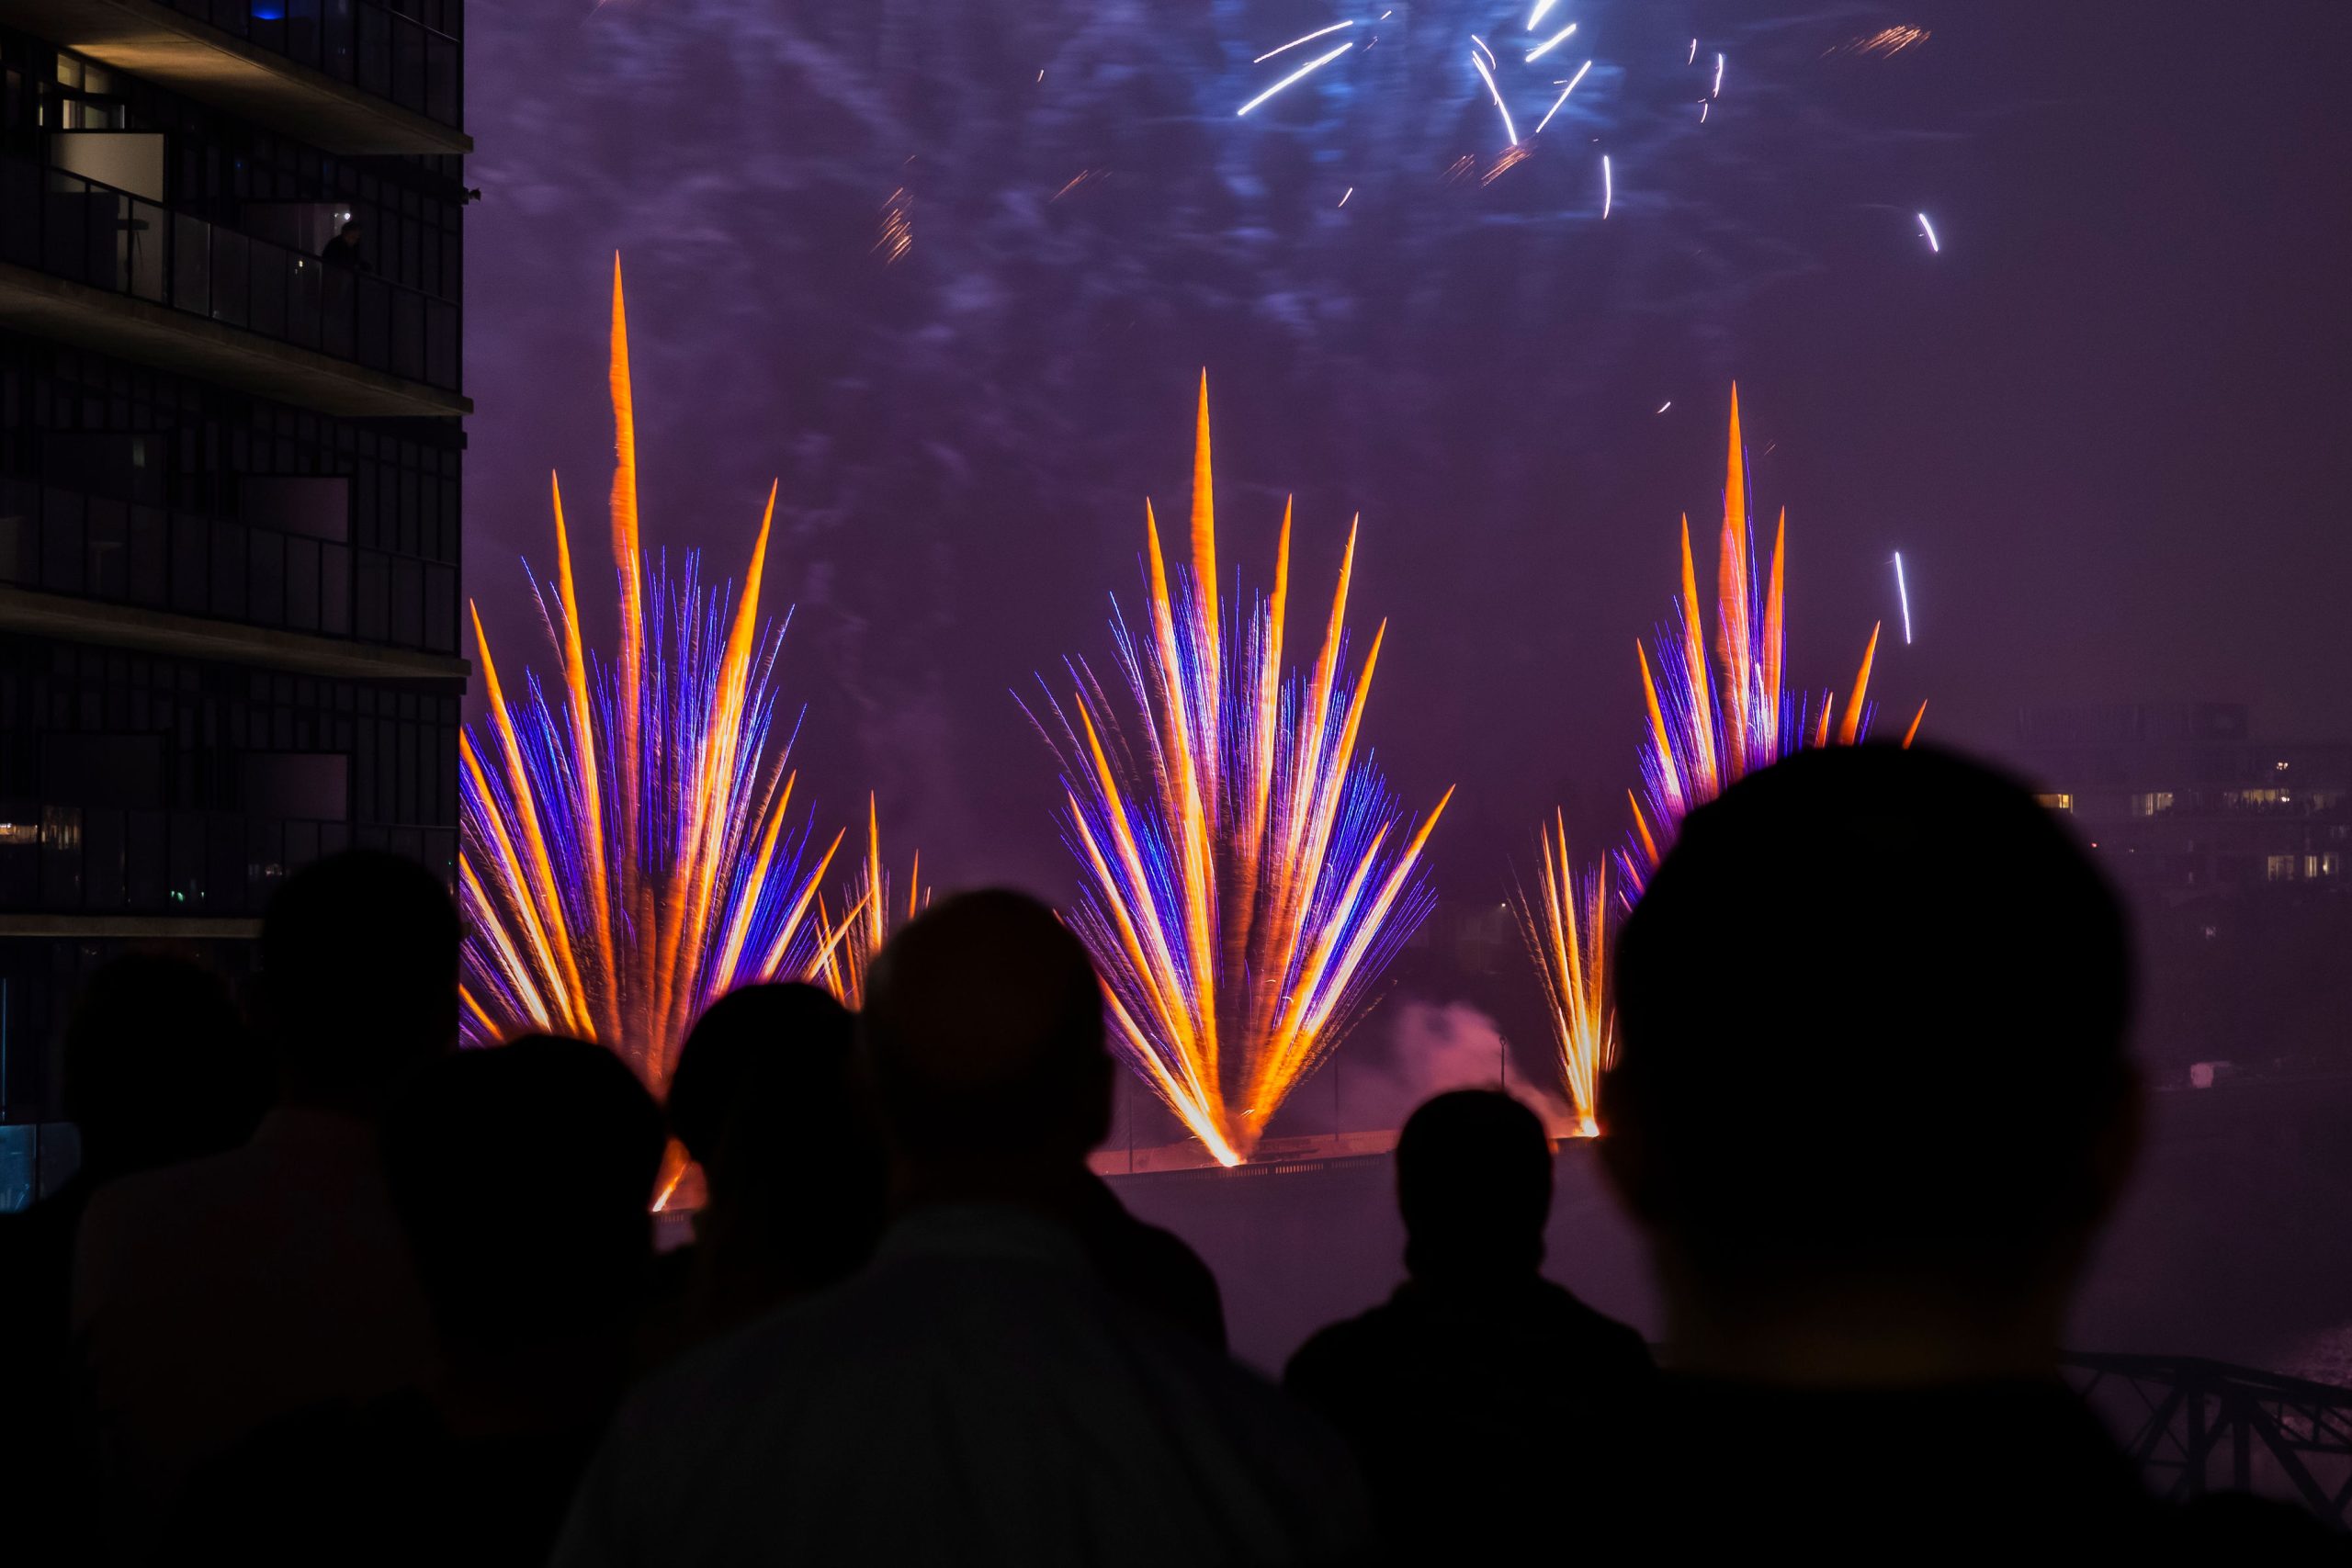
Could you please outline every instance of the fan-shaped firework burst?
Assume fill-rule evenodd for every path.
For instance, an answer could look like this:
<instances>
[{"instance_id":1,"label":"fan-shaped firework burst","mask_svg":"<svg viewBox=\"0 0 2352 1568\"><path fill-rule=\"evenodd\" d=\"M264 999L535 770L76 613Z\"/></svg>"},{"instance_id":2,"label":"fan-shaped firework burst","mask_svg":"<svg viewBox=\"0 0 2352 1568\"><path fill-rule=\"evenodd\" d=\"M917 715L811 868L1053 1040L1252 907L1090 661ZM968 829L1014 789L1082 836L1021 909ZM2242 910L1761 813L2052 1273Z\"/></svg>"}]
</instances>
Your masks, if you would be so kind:
<instances>
[{"instance_id":1,"label":"fan-shaped firework burst","mask_svg":"<svg viewBox=\"0 0 2352 1568\"><path fill-rule=\"evenodd\" d=\"M1070 919L1101 969L1116 1036L1138 1070L1220 1163L1237 1165L1250 1153L1277 1106L1359 1018L1371 982L1426 912L1432 896L1418 874L1421 852L1452 792L1414 829L1359 750L1361 722L1385 624L1352 680L1348 679L1344 615L1355 540L1352 526L1321 647L1310 676L1283 673L1291 515L1285 506L1272 592L1227 631L1218 604L1206 381L1200 395L1191 516L1192 570L1170 584L1156 523L1147 504L1148 621L1140 635L1114 615L1119 663L1137 721L1122 729L1107 692L1081 660L1069 666L1077 688L1069 710L1047 697L1064 771L1069 842L1086 868L1085 893Z\"/></svg>"},{"instance_id":2,"label":"fan-shaped firework burst","mask_svg":"<svg viewBox=\"0 0 2352 1568\"><path fill-rule=\"evenodd\" d=\"M921 886L919 852L913 857L903 916L898 914L882 859L876 801L869 795L867 853L856 880L842 888L841 920L836 924L820 894L818 904L821 983L852 1010L862 1009L867 974L873 960L898 925L914 917L928 902L930 890Z\"/></svg>"},{"instance_id":3,"label":"fan-shaped firework burst","mask_svg":"<svg viewBox=\"0 0 2352 1568\"><path fill-rule=\"evenodd\" d=\"M1542 833L1543 873L1535 893L1518 889L1518 909L1522 933L1543 982L1563 1078L1582 1136L1596 1135L1599 1078L1613 1060L1615 1043L1607 982L1607 942L1611 911L1607 861L1579 876L1570 867L1564 820L1557 813Z\"/></svg>"},{"instance_id":4,"label":"fan-shaped firework burst","mask_svg":"<svg viewBox=\"0 0 2352 1568\"><path fill-rule=\"evenodd\" d=\"M1638 897L1684 816L1747 773L1807 746L1852 745L1866 738L1872 711L1866 695L1879 634L1873 627L1851 693L1840 715L1834 693L1824 692L1815 702L1783 690L1785 510L1780 514L1768 577L1758 584L1748 516L1747 477L1736 386L1733 394L1717 584L1717 660L1707 660L1687 516L1680 530L1680 589L1675 634L1657 636L1657 664L1636 644L1649 728L1641 750L1642 793L1628 792L1634 824L1630 840L1619 853L1623 897L1611 903L1606 862L1579 878L1570 873L1561 818L1543 832L1544 873L1535 896L1519 896L1521 930L1544 983L1566 1084L1585 1134L1597 1132L1597 1086L1615 1049L1604 953L1610 922L1619 907ZM1924 716L1924 702L1904 738L1908 745Z\"/></svg>"},{"instance_id":5,"label":"fan-shaped firework burst","mask_svg":"<svg viewBox=\"0 0 2352 1568\"><path fill-rule=\"evenodd\" d=\"M624 302L616 260L609 376L616 425L616 466L611 496L612 537L622 626L619 659L607 667L585 654L560 491L554 495L559 570L553 604L541 588L538 601L562 668L561 694L553 698L528 674L522 701L509 702L476 613L474 619L491 713L485 745L461 735L462 895L469 929L462 991L469 1036L486 1041L529 1027L598 1039L623 1055L657 1090L665 1083L673 1049L700 1009L734 986L779 976L813 977L833 955L808 914L841 834L808 865L808 829L786 829L793 787L788 739L770 746L782 626L762 626L759 603L776 491L772 488L740 597L701 584L691 555L679 580L642 561Z\"/></svg>"},{"instance_id":6,"label":"fan-shaped firework burst","mask_svg":"<svg viewBox=\"0 0 2352 1568\"><path fill-rule=\"evenodd\" d=\"M1680 591L1674 633L1658 632L1655 671L1648 652L1636 644L1649 729L1641 752L1642 792L1632 794L1634 833L1621 858L1629 897L1639 896L1683 817L1745 774L1807 746L1854 745L1867 736L1872 710L1866 695L1880 630L1874 625L1841 716L1834 691L1812 700L1783 689L1783 573L1786 513L1780 513L1768 577L1759 582L1747 506L1747 477L1736 387L1733 391L1717 582L1717 661L1710 666L1698 599L1687 515L1681 528Z\"/></svg>"}]
</instances>

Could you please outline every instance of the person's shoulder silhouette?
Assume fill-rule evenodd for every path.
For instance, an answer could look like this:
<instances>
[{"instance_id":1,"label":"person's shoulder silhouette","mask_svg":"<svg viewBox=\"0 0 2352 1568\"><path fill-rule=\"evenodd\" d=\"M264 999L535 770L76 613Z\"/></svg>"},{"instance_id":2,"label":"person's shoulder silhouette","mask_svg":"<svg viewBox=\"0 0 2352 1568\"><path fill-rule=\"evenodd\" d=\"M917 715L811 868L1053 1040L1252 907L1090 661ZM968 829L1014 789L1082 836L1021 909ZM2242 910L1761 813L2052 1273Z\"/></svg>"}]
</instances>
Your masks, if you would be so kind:
<instances>
[{"instance_id":1,"label":"person's shoulder silhouette","mask_svg":"<svg viewBox=\"0 0 2352 1568\"><path fill-rule=\"evenodd\" d=\"M1553 1148L1539 1119L1521 1103L1496 1090L1462 1090L1436 1096L1415 1111L1401 1133L1395 1158L1399 1204L1406 1223L1408 1279L1385 1303L1316 1334L1289 1361L1283 1385L1339 1427L1364 1468L1387 1535L1404 1560L1512 1555L1546 1539L1534 1516L1507 1508L1463 1510L1455 1499L1484 1485L1506 1495L1536 1486L1572 1516L1608 1481L1608 1465L1631 1408L1652 1387L1653 1369L1647 1348L1632 1329L1600 1314L1539 1273L1553 1195Z\"/></svg>"}]
</instances>

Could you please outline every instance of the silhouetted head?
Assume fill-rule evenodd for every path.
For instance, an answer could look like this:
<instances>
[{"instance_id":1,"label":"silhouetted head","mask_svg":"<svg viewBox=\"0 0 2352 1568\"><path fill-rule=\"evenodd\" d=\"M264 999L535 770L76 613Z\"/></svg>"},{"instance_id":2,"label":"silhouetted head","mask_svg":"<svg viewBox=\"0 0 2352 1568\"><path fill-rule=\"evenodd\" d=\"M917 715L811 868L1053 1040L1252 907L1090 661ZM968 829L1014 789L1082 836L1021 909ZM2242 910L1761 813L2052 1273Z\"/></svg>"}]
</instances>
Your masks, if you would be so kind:
<instances>
[{"instance_id":1,"label":"silhouetted head","mask_svg":"<svg viewBox=\"0 0 2352 1568\"><path fill-rule=\"evenodd\" d=\"M1620 1057L1602 1086L1603 1160L1638 1220L1693 1280L1771 1288L1840 1280L1914 1280L1988 1302L2018 1289L2065 1290L2128 1166L2136 1126L2137 1083L2124 1055L2132 980L2126 921L2115 896L2082 850L2025 789L1980 765L1932 750L1871 746L1808 751L1761 771L1692 814L1622 931L1615 963Z\"/></svg>"},{"instance_id":2,"label":"silhouetted head","mask_svg":"<svg viewBox=\"0 0 2352 1568\"><path fill-rule=\"evenodd\" d=\"M356 217L345 220L337 231L337 238L346 244L356 246L361 237L363 231L361 222Z\"/></svg>"},{"instance_id":3,"label":"silhouetted head","mask_svg":"<svg viewBox=\"0 0 2352 1568\"><path fill-rule=\"evenodd\" d=\"M1045 1174L1075 1171L1108 1132L1114 1068L1104 1045L1101 990L1084 948L1045 905L1019 892L983 891L949 897L917 918L892 938L869 976L862 1040L886 1134L901 1162L919 1170L976 1163Z\"/></svg>"},{"instance_id":4,"label":"silhouetted head","mask_svg":"<svg viewBox=\"0 0 2352 1568\"><path fill-rule=\"evenodd\" d=\"M651 1194L666 1139L659 1109L630 1070L605 1049L578 1041L534 1034L498 1047L461 1052L432 1063L417 1075L386 1118L383 1148L388 1182L441 1337L457 1353L491 1353L609 1331L630 1324L642 1304L652 1257Z\"/></svg>"},{"instance_id":5,"label":"silhouetted head","mask_svg":"<svg viewBox=\"0 0 2352 1568\"><path fill-rule=\"evenodd\" d=\"M263 924L259 993L261 1022L277 1061L281 1096L289 1100L374 1110L420 1065L455 1046L460 923L446 887L416 862L380 852L353 849L296 871L271 900Z\"/></svg>"},{"instance_id":6,"label":"silhouetted head","mask_svg":"<svg viewBox=\"0 0 2352 1568\"><path fill-rule=\"evenodd\" d=\"M111 960L93 976L76 1002L62 1042L63 1110L81 1135L83 1172L94 1181L217 1153L249 1137L268 1099L268 1075L221 980L185 958L159 953L131 953Z\"/></svg>"},{"instance_id":7,"label":"silhouetted head","mask_svg":"<svg viewBox=\"0 0 2352 1568\"><path fill-rule=\"evenodd\" d=\"M705 1012L686 1043L672 1082L669 1109L672 1129L704 1168L707 1198L695 1222L698 1259L705 1280L703 1310L716 1327L749 1317L787 1297L845 1277L868 1258L884 1224L887 1166L873 1115L854 1072L855 1019L825 990L797 983L750 987L727 995Z\"/></svg>"},{"instance_id":8,"label":"silhouetted head","mask_svg":"<svg viewBox=\"0 0 2352 1568\"><path fill-rule=\"evenodd\" d=\"M811 1117L835 1109L845 1092L846 1076L854 1039L854 1017L830 994L812 984L784 983L745 986L722 997L700 1015L681 1049L670 1082L665 1108L672 1132L707 1171L718 1155L729 1121L751 1092L777 1099L776 1111L789 1117L797 1107Z\"/></svg>"},{"instance_id":9,"label":"silhouetted head","mask_svg":"<svg viewBox=\"0 0 2352 1568\"><path fill-rule=\"evenodd\" d=\"M1414 1111L1400 1134L1395 1155L1398 1199L1408 1234L1407 1265L1417 1280L1471 1278L1487 1280L1532 1274L1544 1256L1543 1234L1553 1199L1552 1147L1539 1118L1509 1094L1488 1089L1464 1089L1437 1095Z\"/></svg>"}]
</instances>

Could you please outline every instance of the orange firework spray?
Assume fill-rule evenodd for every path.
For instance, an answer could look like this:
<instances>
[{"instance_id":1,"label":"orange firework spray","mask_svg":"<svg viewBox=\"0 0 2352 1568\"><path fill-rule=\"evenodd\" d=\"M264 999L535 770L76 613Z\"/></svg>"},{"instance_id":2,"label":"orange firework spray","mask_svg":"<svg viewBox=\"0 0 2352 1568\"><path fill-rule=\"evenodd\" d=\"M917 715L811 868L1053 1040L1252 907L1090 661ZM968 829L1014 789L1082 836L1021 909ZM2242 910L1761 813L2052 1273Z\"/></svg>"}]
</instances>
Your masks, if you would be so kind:
<instances>
[{"instance_id":1,"label":"orange firework spray","mask_svg":"<svg viewBox=\"0 0 2352 1568\"><path fill-rule=\"evenodd\" d=\"M618 659L600 665L583 649L571 542L556 493L558 578L538 600L561 663L562 693L554 698L530 675L521 694L505 689L477 613L472 618L491 710L485 736L461 735L461 897L469 927L461 991L468 1038L485 1043L529 1028L598 1039L621 1054L657 1091L666 1084L674 1049L699 1011L729 988L760 980L855 977L887 925L859 904L836 927L818 910L817 891L843 835L818 850L808 827L789 828L794 781L787 738L771 746L783 626L762 623L760 601L776 495L772 486L740 596L701 584L693 555L677 578L643 558L624 303L617 264L614 280L610 378L616 433L610 532L622 615ZM868 862L867 885L881 894L879 863ZM879 853L870 807L868 845Z\"/></svg>"},{"instance_id":2,"label":"orange firework spray","mask_svg":"<svg viewBox=\"0 0 2352 1568\"><path fill-rule=\"evenodd\" d=\"M1232 1166L1248 1157L1275 1110L1360 1017L1377 973L1426 913L1432 896L1419 872L1424 846L1452 792L1419 825L1410 825L1357 747L1384 626L1351 680L1344 620L1355 537L1351 527L1323 639L1310 675L1283 671L1291 520L1286 505L1271 593L1227 617L1219 614L1206 378L1200 389L1190 524L1192 572L1170 572L1147 504L1148 625L1114 620L1120 666L1136 722L1122 728L1109 694L1082 660L1070 663L1075 691L1067 709L1048 694L1042 730L1063 761L1068 840L1085 871L1084 895L1069 918L1101 970L1114 1036L1140 1074L1218 1161Z\"/></svg>"}]
</instances>

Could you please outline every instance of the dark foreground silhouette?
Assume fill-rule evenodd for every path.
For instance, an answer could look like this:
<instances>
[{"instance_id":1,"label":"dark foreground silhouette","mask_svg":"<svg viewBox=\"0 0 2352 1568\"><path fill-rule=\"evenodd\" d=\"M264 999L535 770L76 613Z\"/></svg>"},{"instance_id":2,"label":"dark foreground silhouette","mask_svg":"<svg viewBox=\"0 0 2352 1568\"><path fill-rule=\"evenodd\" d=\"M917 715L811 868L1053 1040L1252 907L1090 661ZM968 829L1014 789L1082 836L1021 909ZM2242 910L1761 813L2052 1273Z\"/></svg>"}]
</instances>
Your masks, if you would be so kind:
<instances>
[{"instance_id":1,"label":"dark foreground silhouette","mask_svg":"<svg viewBox=\"0 0 2352 1568\"><path fill-rule=\"evenodd\" d=\"M2301 1515L2254 1506L2162 1508L2058 1374L2059 1335L2086 1254L2130 1171L2140 1131L2140 1089L2124 1052L2133 984L2123 910L2086 853L2023 787L1936 750L1868 747L1804 753L1751 776L1692 815L1620 935L1616 975L1621 1054L1601 1087L1603 1169L1645 1235L1666 1310L1673 1375L1622 1436L1640 1463L1594 1507L1587 1538L1602 1550L1701 1562L1776 1540L1831 1561L1982 1560L2023 1550L2068 1557L2290 1560L2329 1544Z\"/></svg>"},{"instance_id":2,"label":"dark foreground silhouette","mask_svg":"<svg viewBox=\"0 0 2352 1568\"><path fill-rule=\"evenodd\" d=\"M624 1412L583 1485L555 1560L560 1564L911 1562L1171 1564L1331 1562L1361 1559L1369 1549L1362 1496L1343 1450L1319 1426L1173 1324L1123 1299L1089 1263L1078 1206L1089 1201L1084 1158L1106 1131L1114 1068L1104 1049L1098 985L1082 949L1043 905L1001 892L949 898L905 928L873 971L861 1043L900 1210L869 1269L842 1286L795 1303L649 1380Z\"/></svg>"},{"instance_id":3,"label":"dark foreground silhouette","mask_svg":"<svg viewBox=\"0 0 2352 1568\"><path fill-rule=\"evenodd\" d=\"M1315 1335L1289 1362L1284 1389L1328 1417L1347 1438L1369 1482L1388 1549L1398 1561L1434 1562L1454 1554L1498 1562L1557 1542L1557 1518L1585 1512L1609 1485L1627 1422L1656 1381L1650 1353L1634 1331L1594 1311L1538 1273L1553 1193L1552 1147L1535 1114L1504 1093L1467 1089L1433 1098L1407 1120L1396 1151L1398 1199L1408 1229L1407 1280L1383 1305ZM1464 1497L1547 1498L1545 1507L1463 1506Z\"/></svg>"},{"instance_id":4,"label":"dark foreground silhouette","mask_svg":"<svg viewBox=\"0 0 2352 1568\"><path fill-rule=\"evenodd\" d=\"M323 862L288 882L266 919L254 1029L276 1069L276 1100L258 1127L244 1039L218 988L175 965L109 968L77 1015L64 1066L90 1157L77 1188L0 1229L16 1314L5 1415L34 1410L43 1442L9 1471L6 1542L28 1562L621 1565L816 1562L1219 1564L1591 1562L2336 1562L2342 1541L2297 1512L2240 1498L2163 1506L2057 1376L2057 1345L2077 1275L2132 1164L2140 1097L2124 1051L2132 981L2117 904L2060 825L2007 780L1934 752L1844 749L1776 765L1691 816L1622 935L1617 979L1622 1056L1603 1080L1600 1160L1647 1243L1668 1319L1664 1374L1633 1337L1538 1276L1552 1167L1540 1127L1500 1095L1448 1094L1415 1112L1396 1156L1409 1278L1385 1303L1314 1337L1289 1369L1295 1402L1226 1359L1216 1281L1184 1243L1135 1220L1084 1163L1107 1129L1113 1083L1097 976L1049 909L1014 893L953 897L905 928L874 965L862 1019L804 987L762 987L710 1008L679 1071L668 1119L710 1178L692 1296L660 1292L649 1209L666 1136L661 1111L616 1057L548 1036L453 1055L458 920L446 891L418 866L363 853Z\"/></svg>"}]
</instances>

